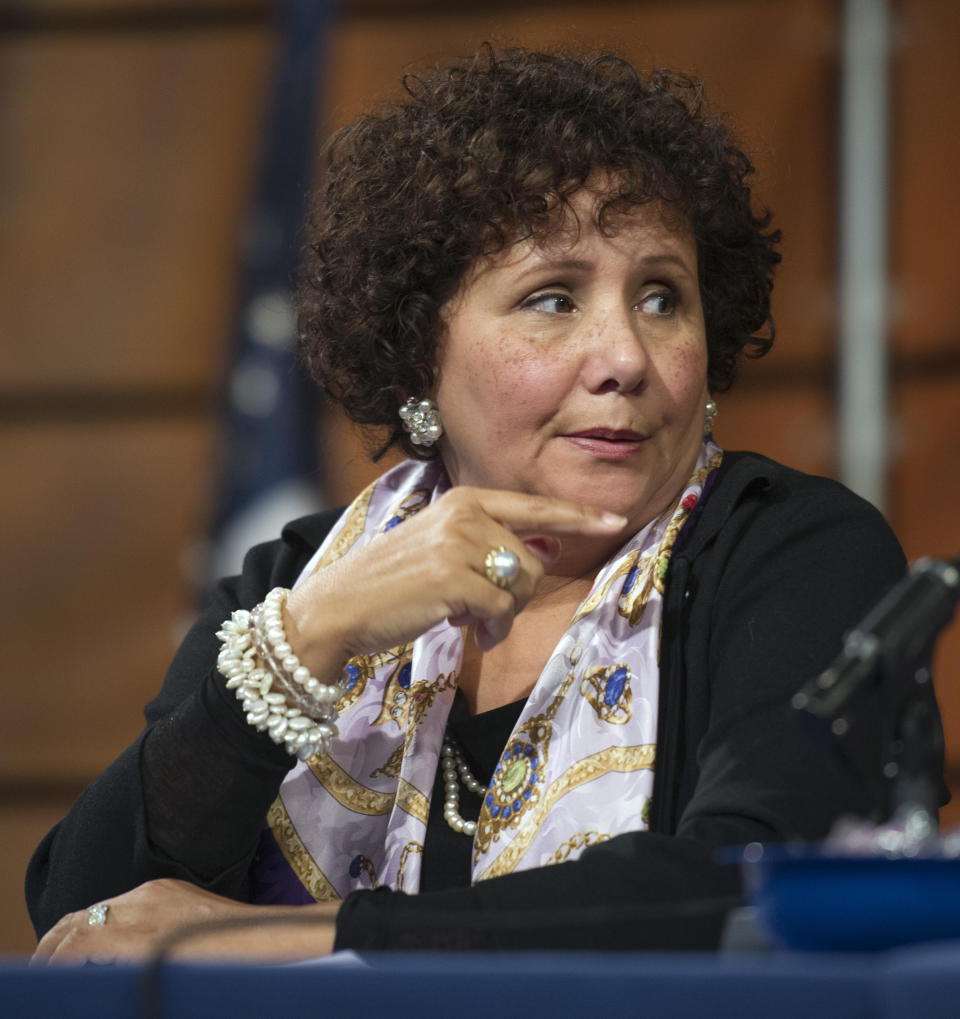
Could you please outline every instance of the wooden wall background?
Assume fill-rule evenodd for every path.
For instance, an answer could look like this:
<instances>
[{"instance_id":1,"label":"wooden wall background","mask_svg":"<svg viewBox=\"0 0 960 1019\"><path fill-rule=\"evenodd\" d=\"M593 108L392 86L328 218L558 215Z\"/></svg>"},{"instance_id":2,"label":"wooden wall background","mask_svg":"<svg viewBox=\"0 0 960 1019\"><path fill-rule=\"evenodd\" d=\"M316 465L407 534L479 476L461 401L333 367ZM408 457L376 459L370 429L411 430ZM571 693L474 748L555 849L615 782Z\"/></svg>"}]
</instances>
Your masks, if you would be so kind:
<instances>
[{"instance_id":1,"label":"wooden wall background","mask_svg":"<svg viewBox=\"0 0 960 1019\"><path fill-rule=\"evenodd\" d=\"M137 733L142 705L156 688L192 604L191 562L207 521L218 422L212 408L227 339L239 241L251 185L260 119L274 45L270 2L173 3L166 0L36 0L8 6L0 16L0 452L4 492L0 500L0 641L5 659L0 770L0 951L29 951L34 943L22 901L22 874L32 847L77 794ZM482 41L615 47L641 65L669 64L702 74L715 104L733 111L759 167L758 189L784 230L784 261L775 297L780 340L768 361L749 365L733 394L722 399L717 435L728 448L753 448L812 472L834 471L835 247L839 3L834 0L603 0L545 3L345 1L329 40L322 132L351 119L374 97L391 93L409 65L471 51ZM960 340L955 305L960 248L960 211L955 186L960 144L948 103L960 88L960 7L951 0L898 0L893 92L892 264L894 457L889 516L910 557L955 554L960 546L960 466L955 437L960 401ZM355 437L333 414L324 424L330 499L346 501L372 473ZM951 778L960 786L960 625L940 640L938 680L948 731Z\"/></svg>"}]
</instances>

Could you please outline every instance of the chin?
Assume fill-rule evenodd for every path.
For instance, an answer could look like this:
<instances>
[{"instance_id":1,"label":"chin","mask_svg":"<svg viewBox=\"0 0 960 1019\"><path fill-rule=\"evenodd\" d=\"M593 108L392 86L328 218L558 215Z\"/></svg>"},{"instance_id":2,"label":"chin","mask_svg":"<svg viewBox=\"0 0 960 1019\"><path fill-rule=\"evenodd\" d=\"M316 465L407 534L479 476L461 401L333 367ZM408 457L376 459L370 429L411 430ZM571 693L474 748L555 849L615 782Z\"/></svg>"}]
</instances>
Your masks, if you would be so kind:
<instances>
[{"instance_id":1,"label":"chin","mask_svg":"<svg viewBox=\"0 0 960 1019\"><path fill-rule=\"evenodd\" d=\"M619 485L598 483L595 478L589 481L573 487L565 485L562 490L549 493L558 498L615 513L627 517L633 527L634 521L639 521L637 528L649 519L643 515L646 511L647 501L638 499L638 487L635 483L624 492Z\"/></svg>"}]
</instances>

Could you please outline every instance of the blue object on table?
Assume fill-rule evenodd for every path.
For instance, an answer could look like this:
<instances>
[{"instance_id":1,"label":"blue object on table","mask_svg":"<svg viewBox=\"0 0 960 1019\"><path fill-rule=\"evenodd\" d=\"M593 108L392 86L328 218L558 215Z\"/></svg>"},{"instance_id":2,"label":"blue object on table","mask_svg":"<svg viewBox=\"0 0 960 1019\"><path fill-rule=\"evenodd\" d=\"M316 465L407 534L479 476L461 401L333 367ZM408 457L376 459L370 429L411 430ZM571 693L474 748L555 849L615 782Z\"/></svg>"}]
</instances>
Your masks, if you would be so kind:
<instances>
[{"instance_id":1,"label":"blue object on table","mask_svg":"<svg viewBox=\"0 0 960 1019\"><path fill-rule=\"evenodd\" d=\"M960 939L960 860L927 857L905 858L861 857L836 855L815 844L751 845L736 851L744 871L747 891L761 925L778 945L795 949L838 951L876 951L923 942Z\"/></svg>"}]
</instances>

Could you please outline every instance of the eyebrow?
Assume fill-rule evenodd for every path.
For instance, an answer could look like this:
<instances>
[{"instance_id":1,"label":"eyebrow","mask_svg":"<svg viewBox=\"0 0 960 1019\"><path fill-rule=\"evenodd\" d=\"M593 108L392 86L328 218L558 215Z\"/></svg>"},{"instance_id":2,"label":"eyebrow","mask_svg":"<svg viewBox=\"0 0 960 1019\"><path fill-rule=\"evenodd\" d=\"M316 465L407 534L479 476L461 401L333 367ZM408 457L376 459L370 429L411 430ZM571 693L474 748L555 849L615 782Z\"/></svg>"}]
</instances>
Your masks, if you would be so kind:
<instances>
[{"instance_id":1,"label":"eyebrow","mask_svg":"<svg viewBox=\"0 0 960 1019\"><path fill-rule=\"evenodd\" d=\"M521 273L519 279L523 279L530 275L546 270L569 271L588 271L593 268L594 263L589 260L569 258L552 259L547 257L540 257L535 264ZM646 256L638 260L637 266L646 270L669 266L676 267L687 273L691 273L691 268L681 256L669 253L659 253Z\"/></svg>"}]
</instances>

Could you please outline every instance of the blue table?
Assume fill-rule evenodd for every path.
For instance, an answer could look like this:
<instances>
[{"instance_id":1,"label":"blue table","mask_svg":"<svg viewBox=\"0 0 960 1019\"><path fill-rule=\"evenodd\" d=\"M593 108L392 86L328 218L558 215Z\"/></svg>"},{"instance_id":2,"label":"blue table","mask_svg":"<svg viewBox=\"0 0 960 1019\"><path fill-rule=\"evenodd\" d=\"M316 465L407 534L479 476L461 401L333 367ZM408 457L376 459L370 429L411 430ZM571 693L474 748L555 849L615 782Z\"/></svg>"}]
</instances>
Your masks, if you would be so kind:
<instances>
[{"instance_id":1,"label":"blue table","mask_svg":"<svg viewBox=\"0 0 960 1019\"><path fill-rule=\"evenodd\" d=\"M457 1019L492 1019L497 1016L630 1016L711 1019L742 1019L746 1016L814 1019L956 1019L960 1014L960 942L948 942L871 955L834 955L791 953L724 955L635 953L371 954L361 959L281 967L172 964L162 974L158 994L148 996L154 1011L142 1013L144 967L108 966L29 968L20 959L0 962L0 1015L25 1019L120 1019L153 1014L187 1019L226 1016L235 1019L390 1016L405 1017L453 1016Z\"/></svg>"}]
</instances>

